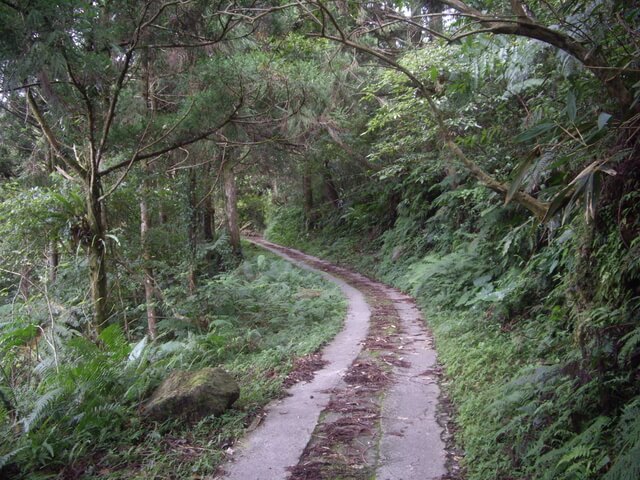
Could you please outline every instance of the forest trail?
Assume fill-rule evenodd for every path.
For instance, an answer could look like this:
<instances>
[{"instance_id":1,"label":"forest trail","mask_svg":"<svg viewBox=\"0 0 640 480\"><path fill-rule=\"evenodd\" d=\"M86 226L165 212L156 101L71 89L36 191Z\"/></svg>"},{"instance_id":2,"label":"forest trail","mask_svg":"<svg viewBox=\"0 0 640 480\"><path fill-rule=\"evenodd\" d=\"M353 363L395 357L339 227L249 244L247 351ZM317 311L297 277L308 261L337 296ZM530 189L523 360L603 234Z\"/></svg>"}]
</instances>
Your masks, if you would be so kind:
<instances>
[{"instance_id":1,"label":"forest trail","mask_svg":"<svg viewBox=\"0 0 640 480\"><path fill-rule=\"evenodd\" d=\"M315 257L256 238L250 238L251 242L276 254L304 269L317 271L340 287L348 302L348 310L344 328L322 351L323 366L315 372L313 381L297 383L287 390L287 397L269 404L262 423L239 442L231 461L223 466L225 473L220 478L235 480L302 480L333 479L422 480L439 479L446 474L446 458L442 427L437 420L438 398L436 355L430 335L413 300L397 290Z\"/></svg>"}]
</instances>

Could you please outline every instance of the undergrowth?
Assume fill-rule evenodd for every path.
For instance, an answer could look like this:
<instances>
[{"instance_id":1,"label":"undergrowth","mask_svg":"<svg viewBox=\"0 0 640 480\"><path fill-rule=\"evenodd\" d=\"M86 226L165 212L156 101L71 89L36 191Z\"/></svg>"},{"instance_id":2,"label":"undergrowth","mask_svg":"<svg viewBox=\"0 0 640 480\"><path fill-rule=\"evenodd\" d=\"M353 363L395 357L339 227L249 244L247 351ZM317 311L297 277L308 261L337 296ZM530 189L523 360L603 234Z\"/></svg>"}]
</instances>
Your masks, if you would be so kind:
<instances>
[{"instance_id":1,"label":"undergrowth","mask_svg":"<svg viewBox=\"0 0 640 480\"><path fill-rule=\"evenodd\" d=\"M346 307L340 293L317 275L301 270L278 258L247 246L247 259L234 271L215 276L202 283L195 294L185 297L178 289L165 291L166 301L173 305L175 314L159 323L160 339L149 343L146 337L131 343L119 325L112 325L102 331L96 344L78 333L79 324L53 314L48 323L36 323L29 312L36 307L37 299L22 305L15 303L3 310L0 343L3 377L1 385L4 403L0 410L0 466L4 478L164 479L191 478L212 474L225 457L225 453L266 403L282 394L282 383L292 368L294 359L315 351L339 330ZM152 390L173 369L192 370L207 366L220 366L230 372L240 384L241 396L232 409L219 418L207 417L194 426L175 421L162 424L144 421L138 412Z\"/></svg>"},{"instance_id":2,"label":"undergrowth","mask_svg":"<svg viewBox=\"0 0 640 480\"><path fill-rule=\"evenodd\" d=\"M451 397L457 408L457 441L465 450L464 464L469 480L509 479L580 480L594 479L625 480L640 478L640 442L638 362L640 354L639 298L629 294L628 285L640 274L636 260L638 241L626 249L617 235L596 236L593 241L595 256L586 267L577 252L584 251L584 220L579 218L567 225L553 229L538 227L508 211L488 213L467 228L463 225L439 242L425 241L425 237L447 225L423 225L408 216L398 218L396 226L375 239L351 233L349 223L332 218L315 231L305 231L303 223L293 224L292 217L275 211L268 234L311 253L346 264L408 292L417 298L434 333L440 361L445 368ZM277 236L280 229L289 230L289 234Z\"/></svg>"}]
</instances>

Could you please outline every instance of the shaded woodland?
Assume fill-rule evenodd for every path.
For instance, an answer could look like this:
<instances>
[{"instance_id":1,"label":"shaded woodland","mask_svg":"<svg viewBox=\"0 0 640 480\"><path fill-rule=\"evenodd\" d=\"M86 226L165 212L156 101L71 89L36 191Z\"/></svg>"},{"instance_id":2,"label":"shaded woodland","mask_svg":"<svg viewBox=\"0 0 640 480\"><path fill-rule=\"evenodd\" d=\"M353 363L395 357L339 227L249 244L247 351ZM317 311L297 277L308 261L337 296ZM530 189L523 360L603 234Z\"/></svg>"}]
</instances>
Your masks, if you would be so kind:
<instances>
[{"instance_id":1,"label":"shaded woodland","mask_svg":"<svg viewBox=\"0 0 640 480\"><path fill-rule=\"evenodd\" d=\"M280 394L295 359L315 351L339 330L344 307L335 288L241 242L242 234L264 234L267 239L340 262L412 294L419 302L436 339L447 391L457 412L455 438L461 451L464 479L640 479L640 179L638 133L640 126L640 6L625 0L471 0L223 2L204 0L0 0L0 473L11 478L192 478L211 474L263 405ZM242 395L235 411L188 428L180 423L150 424L136 414L151 391L171 369L223 365L241 381Z\"/></svg>"}]
</instances>

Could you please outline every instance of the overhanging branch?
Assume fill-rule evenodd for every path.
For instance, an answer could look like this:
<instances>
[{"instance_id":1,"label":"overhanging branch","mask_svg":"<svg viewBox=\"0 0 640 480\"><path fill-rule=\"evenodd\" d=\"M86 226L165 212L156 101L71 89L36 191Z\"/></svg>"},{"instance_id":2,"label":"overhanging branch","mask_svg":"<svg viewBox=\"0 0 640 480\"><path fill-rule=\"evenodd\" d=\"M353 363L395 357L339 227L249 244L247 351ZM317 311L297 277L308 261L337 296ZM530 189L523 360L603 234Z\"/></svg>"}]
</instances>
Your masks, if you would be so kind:
<instances>
[{"instance_id":1,"label":"overhanging branch","mask_svg":"<svg viewBox=\"0 0 640 480\"><path fill-rule=\"evenodd\" d=\"M107 175L124 167L126 167L145 159L158 157L174 150L185 147L204 139L218 131L231 122L242 105L241 101L234 109L232 113L221 122L214 127L182 140L179 140L167 146L151 152L145 153L137 152L131 159L120 162L99 172L99 176Z\"/></svg>"},{"instance_id":2,"label":"overhanging branch","mask_svg":"<svg viewBox=\"0 0 640 480\"><path fill-rule=\"evenodd\" d=\"M487 15L459 0L440 0L445 4L476 20L484 28L452 37L450 41L455 41L467 36L479 33L487 33L512 35L535 39L564 51L578 60L602 82L610 97L624 110L628 109L633 103L633 96L622 80L619 75L610 75L610 66L602 55L569 35L536 22L536 21L527 15L519 1L514 0L510 3L517 18L503 18L492 15Z\"/></svg>"},{"instance_id":3,"label":"overhanging branch","mask_svg":"<svg viewBox=\"0 0 640 480\"><path fill-rule=\"evenodd\" d=\"M62 150L63 146L58 140L46 121L40 110L30 89L27 92L27 101L32 114L56 156L61 159L64 164L82 176L85 176L86 170L74 159L68 155L64 154Z\"/></svg>"}]
</instances>

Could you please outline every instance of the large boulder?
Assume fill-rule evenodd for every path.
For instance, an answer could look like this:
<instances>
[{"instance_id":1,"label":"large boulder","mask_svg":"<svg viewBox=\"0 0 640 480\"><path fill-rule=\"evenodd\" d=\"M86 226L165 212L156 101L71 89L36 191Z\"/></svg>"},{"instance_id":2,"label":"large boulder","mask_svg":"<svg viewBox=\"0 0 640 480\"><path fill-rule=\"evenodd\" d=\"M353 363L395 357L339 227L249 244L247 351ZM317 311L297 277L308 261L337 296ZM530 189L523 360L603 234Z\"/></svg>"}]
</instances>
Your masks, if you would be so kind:
<instances>
[{"instance_id":1,"label":"large boulder","mask_svg":"<svg viewBox=\"0 0 640 480\"><path fill-rule=\"evenodd\" d=\"M232 405L239 397L240 392L238 384L232 376L219 368L205 368L197 371L173 371L154 392L144 408L144 415L153 420L163 421L172 418L184 418L191 421L197 421L209 415L220 415Z\"/></svg>"}]
</instances>

